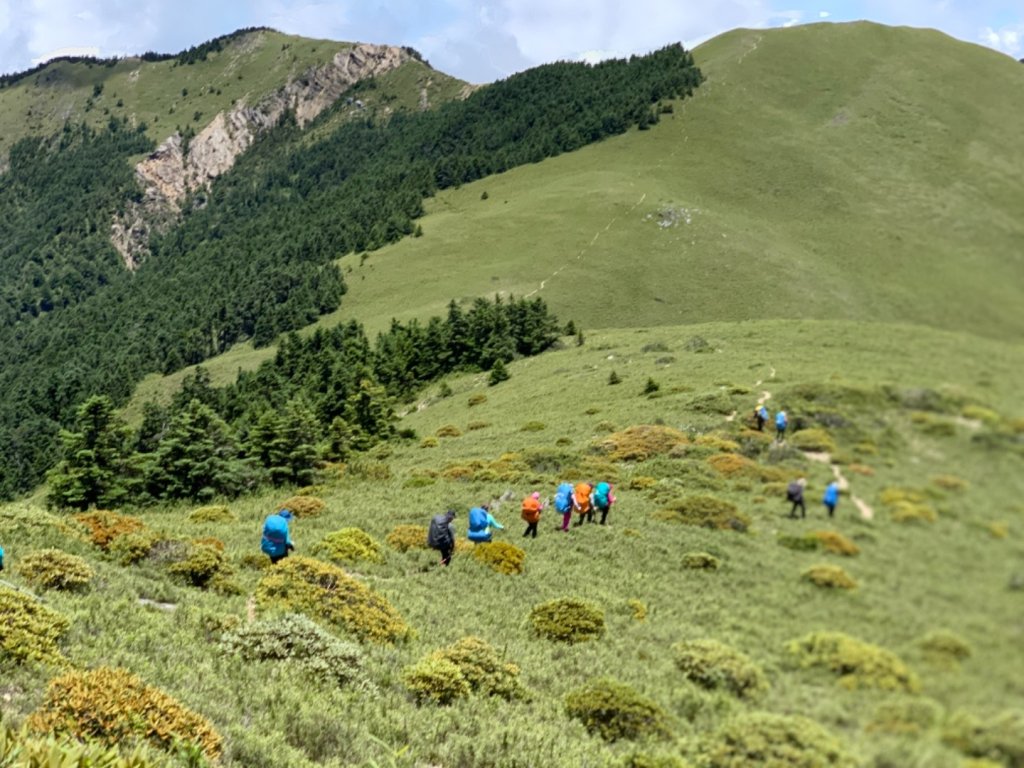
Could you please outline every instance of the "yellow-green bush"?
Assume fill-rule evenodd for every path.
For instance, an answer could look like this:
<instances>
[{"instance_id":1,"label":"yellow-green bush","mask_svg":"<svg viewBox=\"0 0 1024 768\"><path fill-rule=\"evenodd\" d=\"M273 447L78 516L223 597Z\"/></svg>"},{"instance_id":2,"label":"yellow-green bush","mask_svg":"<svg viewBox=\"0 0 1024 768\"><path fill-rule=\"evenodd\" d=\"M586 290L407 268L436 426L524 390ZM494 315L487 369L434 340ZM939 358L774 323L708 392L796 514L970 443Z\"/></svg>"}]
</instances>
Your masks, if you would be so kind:
<instances>
[{"instance_id":1,"label":"yellow-green bush","mask_svg":"<svg viewBox=\"0 0 1024 768\"><path fill-rule=\"evenodd\" d=\"M919 647L923 650L926 655L938 661L958 662L969 658L972 653L971 646L963 638L948 630L936 630L926 634L918 642Z\"/></svg>"},{"instance_id":2,"label":"yellow-green bush","mask_svg":"<svg viewBox=\"0 0 1024 768\"><path fill-rule=\"evenodd\" d=\"M769 683L761 667L744 654L731 647L712 639L679 642L672 647L675 663L688 679L707 689L723 689L741 698L756 698L768 690Z\"/></svg>"},{"instance_id":3,"label":"yellow-green bush","mask_svg":"<svg viewBox=\"0 0 1024 768\"><path fill-rule=\"evenodd\" d=\"M185 580L190 585L202 588L208 586L216 576L225 577L230 574L230 567L223 552L212 546L202 545L192 545L188 555L184 560L171 564L168 568L169 573Z\"/></svg>"},{"instance_id":4,"label":"yellow-green bush","mask_svg":"<svg viewBox=\"0 0 1024 768\"><path fill-rule=\"evenodd\" d=\"M684 568L692 569L715 570L721 568L721 560L710 553L704 552L686 552L682 558L682 564Z\"/></svg>"},{"instance_id":5,"label":"yellow-green bush","mask_svg":"<svg viewBox=\"0 0 1024 768\"><path fill-rule=\"evenodd\" d=\"M117 537L132 533L139 532L145 529L144 523L137 518L105 510L99 510L94 512L77 514L73 518L85 527L93 544L105 551L109 549L112 543Z\"/></svg>"},{"instance_id":6,"label":"yellow-green bush","mask_svg":"<svg viewBox=\"0 0 1024 768\"><path fill-rule=\"evenodd\" d=\"M942 738L945 743L972 757L991 759L1011 768L1024 768L1024 709L1005 710L992 718L985 720L965 712L958 712L951 716L944 726Z\"/></svg>"},{"instance_id":7,"label":"yellow-green bush","mask_svg":"<svg viewBox=\"0 0 1024 768\"><path fill-rule=\"evenodd\" d=\"M823 549L828 552L845 556L855 556L859 554L860 550L858 546L851 540L842 534L832 531L817 531L811 534L816 540L820 542Z\"/></svg>"},{"instance_id":8,"label":"yellow-green bush","mask_svg":"<svg viewBox=\"0 0 1024 768\"><path fill-rule=\"evenodd\" d=\"M688 444L690 439L681 431L663 425L641 425L630 427L622 431L608 435L597 444L597 449L613 461L643 461L655 455L667 455L676 446Z\"/></svg>"},{"instance_id":9,"label":"yellow-green bush","mask_svg":"<svg viewBox=\"0 0 1024 768\"><path fill-rule=\"evenodd\" d=\"M68 736L33 736L26 728L19 732L8 729L0 729L0 765L21 768L154 768L164 765L164 761L157 759L145 746L138 746L129 754L122 755L119 749L94 742L83 743Z\"/></svg>"},{"instance_id":10,"label":"yellow-green bush","mask_svg":"<svg viewBox=\"0 0 1024 768\"><path fill-rule=\"evenodd\" d=\"M194 509L188 515L188 521L195 523L226 523L237 522L237 517L226 505L209 505Z\"/></svg>"},{"instance_id":11,"label":"yellow-green bush","mask_svg":"<svg viewBox=\"0 0 1024 768\"><path fill-rule=\"evenodd\" d=\"M622 764L622 768L690 768L690 765L680 757L670 754L653 754L646 752L634 753L626 757Z\"/></svg>"},{"instance_id":12,"label":"yellow-green bush","mask_svg":"<svg viewBox=\"0 0 1024 768\"><path fill-rule=\"evenodd\" d=\"M804 717L755 712L742 714L727 722L701 743L698 764L702 768L748 768L752 766L764 766L772 768L855 768L857 762L836 738L816 722Z\"/></svg>"},{"instance_id":13,"label":"yellow-green bush","mask_svg":"<svg viewBox=\"0 0 1024 768\"><path fill-rule=\"evenodd\" d=\"M462 431L456 426L452 424L448 424L438 428L435 432L435 436L439 438L452 437L459 437L462 435Z\"/></svg>"},{"instance_id":14,"label":"yellow-green bush","mask_svg":"<svg viewBox=\"0 0 1024 768\"><path fill-rule=\"evenodd\" d=\"M163 536L153 531L146 529L116 537L110 546L109 551L113 554L120 564L126 566L135 564L149 557L157 545L165 540Z\"/></svg>"},{"instance_id":15,"label":"yellow-green bush","mask_svg":"<svg viewBox=\"0 0 1024 768\"><path fill-rule=\"evenodd\" d=\"M601 636L604 632L604 614L596 605L573 598L560 598L535 606L530 613L530 620L537 634L553 640L570 643L582 642Z\"/></svg>"},{"instance_id":16,"label":"yellow-green bush","mask_svg":"<svg viewBox=\"0 0 1024 768\"><path fill-rule=\"evenodd\" d=\"M527 432L533 432L542 431L547 428L544 422L536 420L532 420L525 423L520 427L520 431Z\"/></svg>"},{"instance_id":17,"label":"yellow-green bush","mask_svg":"<svg viewBox=\"0 0 1024 768\"><path fill-rule=\"evenodd\" d=\"M475 431L479 430L484 429L490 426L489 422L478 420L472 420L467 425L467 429L470 431Z\"/></svg>"},{"instance_id":18,"label":"yellow-green bush","mask_svg":"<svg viewBox=\"0 0 1024 768\"><path fill-rule=\"evenodd\" d=\"M937 514L934 508L927 503L927 496L921 491L907 488L891 487L883 490L881 494L881 502L891 509L894 522L926 522L931 523L937 521Z\"/></svg>"},{"instance_id":19,"label":"yellow-green bush","mask_svg":"<svg viewBox=\"0 0 1024 768\"><path fill-rule=\"evenodd\" d=\"M707 528L745 532L751 523L750 518L739 510L733 503L710 496L696 496L678 500L654 515L659 519Z\"/></svg>"},{"instance_id":20,"label":"yellow-green bush","mask_svg":"<svg viewBox=\"0 0 1024 768\"><path fill-rule=\"evenodd\" d=\"M382 482L390 479L392 474L390 465L383 461L378 461L366 459L352 461L348 466L348 472L352 477L368 481Z\"/></svg>"},{"instance_id":21,"label":"yellow-green bush","mask_svg":"<svg viewBox=\"0 0 1024 768\"><path fill-rule=\"evenodd\" d=\"M717 472L725 477L748 476L755 472L756 465L752 460L740 454L734 453L723 453L714 455L707 459L709 465Z\"/></svg>"},{"instance_id":22,"label":"yellow-green bush","mask_svg":"<svg viewBox=\"0 0 1024 768\"><path fill-rule=\"evenodd\" d=\"M57 643L70 626L70 622L64 617L26 594L0 586L0 638L0 652L4 658L13 659L14 663L35 662L50 664L61 664L65 662Z\"/></svg>"},{"instance_id":23,"label":"yellow-green bush","mask_svg":"<svg viewBox=\"0 0 1024 768\"><path fill-rule=\"evenodd\" d=\"M899 699L882 702L876 709L871 719L865 727L869 731L903 735L918 736L930 730L937 725L943 714L941 706L931 699L916 697L912 699Z\"/></svg>"},{"instance_id":24,"label":"yellow-green bush","mask_svg":"<svg viewBox=\"0 0 1024 768\"><path fill-rule=\"evenodd\" d=\"M159 689L148 685L126 669L101 667L90 671L75 670L50 681L45 699L39 709L30 716L28 724L32 730L45 733L68 734L81 739L97 739L111 746L146 741L161 749L173 749L180 742L195 744L211 760L219 759L222 749L222 739L207 719L193 712Z\"/></svg>"},{"instance_id":25,"label":"yellow-green bush","mask_svg":"<svg viewBox=\"0 0 1024 768\"><path fill-rule=\"evenodd\" d=\"M833 438L826 430L819 428L810 428L794 432L790 440L791 445L801 450L814 452L829 453L833 453L836 449L836 445Z\"/></svg>"},{"instance_id":26,"label":"yellow-green bush","mask_svg":"<svg viewBox=\"0 0 1024 768\"><path fill-rule=\"evenodd\" d=\"M645 490L657 484L658 480L653 477L642 475L638 475L630 479L629 486L630 490Z\"/></svg>"},{"instance_id":27,"label":"yellow-green bush","mask_svg":"<svg viewBox=\"0 0 1024 768\"><path fill-rule=\"evenodd\" d=\"M647 605L642 601L636 598L627 600L627 606L633 619L637 621L643 621L646 619L648 611Z\"/></svg>"},{"instance_id":28,"label":"yellow-green bush","mask_svg":"<svg viewBox=\"0 0 1024 768\"><path fill-rule=\"evenodd\" d=\"M409 688L420 701L429 700L438 703L448 703L452 698L471 693L483 696L495 696L509 700L521 698L526 694L519 680L520 669L517 665L503 661L494 647L479 637L468 636L460 639L450 646L435 651L415 665L407 669L403 678ZM447 664L454 666L469 690L466 694L460 694L464 687L458 683ZM435 690L429 687L431 682L439 684Z\"/></svg>"},{"instance_id":29,"label":"yellow-green bush","mask_svg":"<svg viewBox=\"0 0 1024 768\"><path fill-rule=\"evenodd\" d=\"M399 613L387 600L344 572L336 566L302 556L292 556L280 562L261 579L256 590L257 604L265 608L278 608L301 613L344 630L363 641L390 643L407 638L411 634L411 630Z\"/></svg>"},{"instance_id":30,"label":"yellow-green bush","mask_svg":"<svg viewBox=\"0 0 1024 768\"><path fill-rule=\"evenodd\" d=\"M598 679L584 687L571 692L565 696L566 713L572 718L579 720L589 732L609 742L646 737L666 738L670 736L667 715L657 703L641 695L629 686L610 679Z\"/></svg>"},{"instance_id":31,"label":"yellow-green bush","mask_svg":"<svg viewBox=\"0 0 1024 768\"><path fill-rule=\"evenodd\" d=\"M412 693L419 703L431 702L440 705L447 705L458 699L468 697L471 691L469 684L458 667L446 659L429 656L402 671L402 682Z\"/></svg>"},{"instance_id":32,"label":"yellow-green bush","mask_svg":"<svg viewBox=\"0 0 1024 768\"><path fill-rule=\"evenodd\" d=\"M57 549L46 549L29 553L20 560L17 566L18 573L28 582L41 588L71 591L85 589L94 576L94 571L83 558L69 554Z\"/></svg>"},{"instance_id":33,"label":"yellow-green bush","mask_svg":"<svg viewBox=\"0 0 1024 768\"><path fill-rule=\"evenodd\" d=\"M468 398L467 403L469 407L474 407L482 404L487 402L487 395L480 393L472 395Z\"/></svg>"},{"instance_id":34,"label":"yellow-green bush","mask_svg":"<svg viewBox=\"0 0 1024 768\"><path fill-rule=\"evenodd\" d=\"M796 551L817 551L821 546L821 541L813 534L809 533L797 536L795 535L782 534L777 537L777 543L781 546Z\"/></svg>"},{"instance_id":35,"label":"yellow-green bush","mask_svg":"<svg viewBox=\"0 0 1024 768\"><path fill-rule=\"evenodd\" d=\"M271 565L270 561L266 555L261 553L250 552L242 555L238 558L238 563L239 567L249 570L256 570L261 571L265 570Z\"/></svg>"},{"instance_id":36,"label":"yellow-green bush","mask_svg":"<svg viewBox=\"0 0 1024 768\"><path fill-rule=\"evenodd\" d=\"M426 449L439 447L439 438L432 436L428 436L423 438L420 444L420 448Z\"/></svg>"},{"instance_id":37,"label":"yellow-green bush","mask_svg":"<svg viewBox=\"0 0 1024 768\"><path fill-rule=\"evenodd\" d=\"M352 527L326 534L322 542L322 546L328 558L336 562L349 563L364 561L383 563L385 559L381 545L368 534L360 529Z\"/></svg>"},{"instance_id":38,"label":"yellow-green bush","mask_svg":"<svg viewBox=\"0 0 1024 768\"><path fill-rule=\"evenodd\" d=\"M825 564L820 564L809 567L802 574L802 578L819 587L833 589L854 589L857 585L856 581L840 566Z\"/></svg>"},{"instance_id":39,"label":"yellow-green bush","mask_svg":"<svg viewBox=\"0 0 1024 768\"><path fill-rule=\"evenodd\" d=\"M410 550L427 549L427 528L419 525L398 525L386 535L385 540L388 545L399 552L405 552Z\"/></svg>"},{"instance_id":40,"label":"yellow-green bush","mask_svg":"<svg viewBox=\"0 0 1024 768\"><path fill-rule=\"evenodd\" d=\"M740 449L740 445L734 440L717 435L709 434L698 435L694 440L694 444L706 447L718 452L725 453L737 453Z\"/></svg>"},{"instance_id":41,"label":"yellow-green bush","mask_svg":"<svg viewBox=\"0 0 1024 768\"><path fill-rule=\"evenodd\" d=\"M961 414L964 418L979 421L989 426L993 426L997 425L1001 422L1002 418L999 413L989 408L974 404L967 405L962 409Z\"/></svg>"},{"instance_id":42,"label":"yellow-green bush","mask_svg":"<svg viewBox=\"0 0 1024 768\"><path fill-rule=\"evenodd\" d=\"M915 693L919 688L918 680L901 659L891 652L843 633L823 631L809 634L788 644L787 650L798 657L800 665L804 667L823 666L838 677L841 685L848 688L876 688L884 690L902 690Z\"/></svg>"},{"instance_id":43,"label":"yellow-green bush","mask_svg":"<svg viewBox=\"0 0 1024 768\"><path fill-rule=\"evenodd\" d=\"M308 518L317 517L322 514L326 507L326 503L318 497L314 496L293 496L280 504L278 509L289 509L296 518Z\"/></svg>"},{"instance_id":44,"label":"yellow-green bush","mask_svg":"<svg viewBox=\"0 0 1024 768\"><path fill-rule=\"evenodd\" d=\"M970 484L967 481L957 476L948 474L942 474L931 477L931 482L939 488L945 491L958 492L966 490Z\"/></svg>"},{"instance_id":45,"label":"yellow-green bush","mask_svg":"<svg viewBox=\"0 0 1024 768\"><path fill-rule=\"evenodd\" d=\"M524 568L526 553L520 548L503 541L494 541L475 545L473 552L474 558L497 572L509 575L521 574Z\"/></svg>"}]
</instances>

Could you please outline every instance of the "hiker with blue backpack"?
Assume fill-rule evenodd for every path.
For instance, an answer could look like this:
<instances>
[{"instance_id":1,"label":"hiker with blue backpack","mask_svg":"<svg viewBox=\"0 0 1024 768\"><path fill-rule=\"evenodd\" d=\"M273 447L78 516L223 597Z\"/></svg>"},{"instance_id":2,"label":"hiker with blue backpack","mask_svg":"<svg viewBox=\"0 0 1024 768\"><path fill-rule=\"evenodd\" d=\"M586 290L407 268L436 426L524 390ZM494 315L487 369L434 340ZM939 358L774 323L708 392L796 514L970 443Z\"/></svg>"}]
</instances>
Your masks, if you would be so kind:
<instances>
[{"instance_id":1,"label":"hiker with blue backpack","mask_svg":"<svg viewBox=\"0 0 1024 768\"><path fill-rule=\"evenodd\" d=\"M0 547L0 571L1 573L4 569L4 551L2 547Z\"/></svg>"},{"instance_id":2,"label":"hiker with blue backpack","mask_svg":"<svg viewBox=\"0 0 1024 768\"><path fill-rule=\"evenodd\" d=\"M573 485L567 482L563 482L558 487L553 501L555 508L563 517L561 528L562 532L568 532L573 509L572 497L573 493Z\"/></svg>"},{"instance_id":3,"label":"hiker with blue backpack","mask_svg":"<svg viewBox=\"0 0 1024 768\"><path fill-rule=\"evenodd\" d=\"M289 532L289 521L293 519L291 511L287 509L283 509L268 517L264 524L261 545L261 550L270 557L271 563L275 564L286 556L295 548Z\"/></svg>"},{"instance_id":4,"label":"hiker with blue backpack","mask_svg":"<svg viewBox=\"0 0 1024 768\"><path fill-rule=\"evenodd\" d=\"M838 502L840 491L838 481L832 481L826 488L822 501L828 512L828 516L832 518Z\"/></svg>"},{"instance_id":5,"label":"hiker with blue backpack","mask_svg":"<svg viewBox=\"0 0 1024 768\"><path fill-rule=\"evenodd\" d=\"M504 526L497 521L490 512L489 504L470 509L469 518L469 529L467 535L468 539L476 543L483 543L492 541L492 528L499 530L504 530Z\"/></svg>"},{"instance_id":6,"label":"hiker with blue backpack","mask_svg":"<svg viewBox=\"0 0 1024 768\"><path fill-rule=\"evenodd\" d=\"M591 498L592 509L600 512L601 515L599 523L604 526L612 504L617 500L612 493L612 486L606 482L599 482L594 488Z\"/></svg>"},{"instance_id":7,"label":"hiker with blue backpack","mask_svg":"<svg viewBox=\"0 0 1024 768\"><path fill-rule=\"evenodd\" d=\"M768 411L764 404L762 403L755 408L754 414L756 422L756 428L758 432L763 431L764 424L765 424L769 417Z\"/></svg>"},{"instance_id":8,"label":"hiker with blue backpack","mask_svg":"<svg viewBox=\"0 0 1024 768\"><path fill-rule=\"evenodd\" d=\"M775 422L777 433L777 440L781 442L784 438L785 433L788 426L788 418L786 413L784 410L780 410L776 415Z\"/></svg>"}]
</instances>

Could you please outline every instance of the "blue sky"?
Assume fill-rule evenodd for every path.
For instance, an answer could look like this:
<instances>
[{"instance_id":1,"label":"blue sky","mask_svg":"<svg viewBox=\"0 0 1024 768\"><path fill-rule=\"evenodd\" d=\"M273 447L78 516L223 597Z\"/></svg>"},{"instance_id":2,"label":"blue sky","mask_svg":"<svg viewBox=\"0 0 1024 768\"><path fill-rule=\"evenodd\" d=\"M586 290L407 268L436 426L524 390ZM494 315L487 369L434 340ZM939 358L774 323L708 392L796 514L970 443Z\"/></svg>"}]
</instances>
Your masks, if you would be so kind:
<instances>
[{"instance_id":1,"label":"blue sky","mask_svg":"<svg viewBox=\"0 0 1024 768\"><path fill-rule=\"evenodd\" d=\"M511 0L177 0L0 0L0 73L18 72L54 55L74 53L101 56L125 55L147 51L174 52L243 26L269 26L291 34L330 39L408 45L420 51L436 68L472 82L487 82L550 60L592 59L642 53L679 40L689 47L735 27L774 27L803 23L867 19L883 23L936 28L960 39L991 47L1017 58L1024 57L1024 0L841 0L810 3L805 0Z\"/></svg>"}]
</instances>

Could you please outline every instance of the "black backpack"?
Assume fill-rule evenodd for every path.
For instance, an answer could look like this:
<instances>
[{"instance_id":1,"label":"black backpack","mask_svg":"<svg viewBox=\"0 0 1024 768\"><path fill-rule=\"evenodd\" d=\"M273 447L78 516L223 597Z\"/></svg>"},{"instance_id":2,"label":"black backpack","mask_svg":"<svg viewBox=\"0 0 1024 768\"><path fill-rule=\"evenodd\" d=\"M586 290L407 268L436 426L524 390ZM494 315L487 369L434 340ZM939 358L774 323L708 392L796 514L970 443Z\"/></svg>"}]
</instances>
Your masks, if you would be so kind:
<instances>
[{"instance_id":1,"label":"black backpack","mask_svg":"<svg viewBox=\"0 0 1024 768\"><path fill-rule=\"evenodd\" d=\"M788 485L787 492L787 501L796 501L801 497L802 491L801 485L797 482L793 482Z\"/></svg>"},{"instance_id":2,"label":"black backpack","mask_svg":"<svg viewBox=\"0 0 1024 768\"><path fill-rule=\"evenodd\" d=\"M429 526L427 536L427 546L433 549L442 549L450 547L453 544L447 515L443 514L438 514L433 517Z\"/></svg>"}]
</instances>

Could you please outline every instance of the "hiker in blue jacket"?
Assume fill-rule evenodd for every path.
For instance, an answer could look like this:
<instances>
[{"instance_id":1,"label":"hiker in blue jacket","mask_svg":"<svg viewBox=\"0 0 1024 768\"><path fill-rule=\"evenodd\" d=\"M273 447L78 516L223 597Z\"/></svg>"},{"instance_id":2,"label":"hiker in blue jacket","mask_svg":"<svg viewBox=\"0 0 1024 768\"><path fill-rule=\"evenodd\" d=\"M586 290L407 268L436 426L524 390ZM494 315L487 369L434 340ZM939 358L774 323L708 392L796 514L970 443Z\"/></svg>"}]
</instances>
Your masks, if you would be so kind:
<instances>
[{"instance_id":1,"label":"hiker in blue jacket","mask_svg":"<svg viewBox=\"0 0 1024 768\"><path fill-rule=\"evenodd\" d=\"M763 431L764 425L769 417L768 409L762 404L757 406L754 413L756 422L756 427L758 431Z\"/></svg>"},{"instance_id":2,"label":"hiker in blue jacket","mask_svg":"<svg viewBox=\"0 0 1024 768\"><path fill-rule=\"evenodd\" d=\"M784 410L780 410L776 415L775 422L777 433L777 440L782 441L784 437L788 424L788 418Z\"/></svg>"},{"instance_id":3,"label":"hiker in blue jacket","mask_svg":"<svg viewBox=\"0 0 1024 768\"><path fill-rule=\"evenodd\" d=\"M268 516L264 524L261 545L261 550L270 557L272 565L286 557L290 551L294 550L294 545L289 533L289 521L294 517L289 509L283 509L276 513Z\"/></svg>"},{"instance_id":4,"label":"hiker in blue jacket","mask_svg":"<svg viewBox=\"0 0 1024 768\"><path fill-rule=\"evenodd\" d=\"M490 542L492 539L492 534L491 529L504 530L504 526L499 523L491 514L489 510L489 505L480 505L482 506L471 508L469 515L469 527L467 535L468 539L476 543Z\"/></svg>"},{"instance_id":5,"label":"hiker in blue jacket","mask_svg":"<svg viewBox=\"0 0 1024 768\"><path fill-rule=\"evenodd\" d=\"M562 482L559 486L554 497L554 505L556 510L563 515L563 519L561 529L564 532L568 532L573 509L572 499L573 491L573 484L566 482Z\"/></svg>"},{"instance_id":6,"label":"hiker in blue jacket","mask_svg":"<svg viewBox=\"0 0 1024 768\"><path fill-rule=\"evenodd\" d=\"M840 491L838 481L832 481L826 488L822 501L828 511L828 516L832 518L838 502Z\"/></svg>"},{"instance_id":7,"label":"hiker in blue jacket","mask_svg":"<svg viewBox=\"0 0 1024 768\"><path fill-rule=\"evenodd\" d=\"M1 573L4 569L4 551L2 547L0 547L0 571Z\"/></svg>"}]
</instances>

